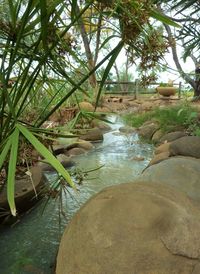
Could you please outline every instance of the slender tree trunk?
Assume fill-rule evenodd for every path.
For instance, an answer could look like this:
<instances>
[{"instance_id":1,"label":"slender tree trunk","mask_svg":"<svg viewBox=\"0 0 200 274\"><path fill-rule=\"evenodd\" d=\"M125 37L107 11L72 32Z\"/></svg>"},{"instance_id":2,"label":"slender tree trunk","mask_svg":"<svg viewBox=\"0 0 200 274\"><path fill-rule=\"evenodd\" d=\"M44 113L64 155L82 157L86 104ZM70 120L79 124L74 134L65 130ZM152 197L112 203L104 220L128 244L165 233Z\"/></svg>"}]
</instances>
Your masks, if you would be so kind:
<instances>
[{"instance_id":1,"label":"slender tree trunk","mask_svg":"<svg viewBox=\"0 0 200 274\"><path fill-rule=\"evenodd\" d=\"M129 63L128 56L126 61L125 68L125 81L128 81L128 77ZM128 92L128 86L129 88L128 84L125 84L124 87L124 91L127 92Z\"/></svg>"},{"instance_id":2,"label":"slender tree trunk","mask_svg":"<svg viewBox=\"0 0 200 274\"><path fill-rule=\"evenodd\" d=\"M100 41L101 34L102 20L103 16L102 18L102 13L100 13L99 16L97 25L96 40L96 45L94 57L94 64L96 65L99 53Z\"/></svg>"},{"instance_id":3,"label":"slender tree trunk","mask_svg":"<svg viewBox=\"0 0 200 274\"><path fill-rule=\"evenodd\" d=\"M80 17L79 22L79 27L80 31L84 46L87 59L88 63L88 67L90 71L95 67L94 57L93 56L92 52L90 48L90 43L88 37L83 20ZM94 72L89 78L90 84L93 88L96 88L97 84L96 75ZM80 10L77 4L77 13L80 13Z\"/></svg>"},{"instance_id":4,"label":"slender tree trunk","mask_svg":"<svg viewBox=\"0 0 200 274\"><path fill-rule=\"evenodd\" d=\"M116 63L114 63L114 68L116 72L118 82L120 82L121 81L119 71ZM119 84L119 86L122 93L123 91L123 84Z\"/></svg>"},{"instance_id":5,"label":"slender tree trunk","mask_svg":"<svg viewBox=\"0 0 200 274\"><path fill-rule=\"evenodd\" d=\"M170 26L165 24L165 28L167 32L168 36L169 37L167 37L171 47L172 51L173 59L177 69L179 72L182 78L188 83L189 83L194 90L194 97L200 97L200 64L198 64L196 60L195 61L193 56L191 56L191 57L194 62L195 66L195 79L192 79L189 75L184 72L179 61L178 55L177 52L176 43L171 30Z\"/></svg>"}]
</instances>

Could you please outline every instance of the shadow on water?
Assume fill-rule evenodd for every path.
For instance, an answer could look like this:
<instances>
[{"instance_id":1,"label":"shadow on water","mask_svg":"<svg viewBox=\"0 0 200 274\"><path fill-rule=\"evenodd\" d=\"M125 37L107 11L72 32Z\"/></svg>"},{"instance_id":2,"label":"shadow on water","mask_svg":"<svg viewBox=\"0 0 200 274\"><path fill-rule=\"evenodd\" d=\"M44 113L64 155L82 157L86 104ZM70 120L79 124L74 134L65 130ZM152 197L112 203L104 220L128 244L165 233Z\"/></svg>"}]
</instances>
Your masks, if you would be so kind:
<instances>
[{"instance_id":1,"label":"shadow on water","mask_svg":"<svg viewBox=\"0 0 200 274\"><path fill-rule=\"evenodd\" d=\"M95 149L87 154L74 158L78 168L85 170L89 170L103 165L103 167L91 173L79 188L79 192L75 194L71 191L64 201L64 208L66 217L59 225L59 214L58 205L55 200L51 200L43 212L45 201L40 202L31 212L23 216L23 220L14 226L6 229L2 229L0 235L0 273L5 274L48 274L53 273L53 269L56 255L61 236L66 225L74 214L80 207L84 203L93 195L108 186L123 183L130 182L134 180L148 164L152 156L153 146L149 144L144 144L140 142L136 133L128 134L122 134L117 130L124 125L118 116L111 116L110 119L113 122L112 129L109 133L104 134L104 139L103 143L96 144ZM144 157L144 161L136 161L136 157ZM48 175L51 179L54 175Z\"/></svg>"}]
</instances>

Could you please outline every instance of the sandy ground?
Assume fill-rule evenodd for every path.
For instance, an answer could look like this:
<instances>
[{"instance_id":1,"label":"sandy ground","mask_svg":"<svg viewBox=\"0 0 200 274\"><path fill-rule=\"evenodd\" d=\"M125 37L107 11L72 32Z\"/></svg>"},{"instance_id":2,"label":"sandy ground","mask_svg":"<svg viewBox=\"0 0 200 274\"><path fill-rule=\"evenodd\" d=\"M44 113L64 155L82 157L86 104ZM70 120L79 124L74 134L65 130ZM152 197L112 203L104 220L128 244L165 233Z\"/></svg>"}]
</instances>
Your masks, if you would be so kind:
<instances>
[{"instance_id":1,"label":"sandy ground","mask_svg":"<svg viewBox=\"0 0 200 274\"><path fill-rule=\"evenodd\" d=\"M180 99L176 96L167 97L163 97L158 95L146 96L140 96L140 97L136 99L132 96L108 96L108 95L103 97L103 106L107 108L111 111L123 113L127 113L134 112L139 113L150 110L157 107L162 107L171 106L179 104L183 104L187 100L184 98L180 98ZM199 106L200 108L200 103L191 103L192 105Z\"/></svg>"}]
</instances>

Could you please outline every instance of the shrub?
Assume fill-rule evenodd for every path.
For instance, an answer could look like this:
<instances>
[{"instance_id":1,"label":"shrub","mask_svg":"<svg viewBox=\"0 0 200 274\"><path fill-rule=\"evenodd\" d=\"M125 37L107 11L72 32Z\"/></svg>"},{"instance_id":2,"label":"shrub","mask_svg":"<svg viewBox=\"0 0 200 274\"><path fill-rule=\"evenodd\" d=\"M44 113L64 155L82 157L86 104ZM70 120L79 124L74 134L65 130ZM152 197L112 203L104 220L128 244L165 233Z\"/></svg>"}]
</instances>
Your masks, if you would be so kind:
<instances>
[{"instance_id":1,"label":"shrub","mask_svg":"<svg viewBox=\"0 0 200 274\"><path fill-rule=\"evenodd\" d=\"M189 131L189 133L193 134L194 135L200 135L200 126L198 120L198 113L196 109L192 107L187 104L183 104L183 105L167 107L162 109L158 108L155 109L151 111L135 115L134 113L125 115L123 117L124 121L131 126L137 127L138 128L139 127L145 122L153 119L159 122L161 130L164 132L168 132L178 127L182 127Z\"/></svg>"}]
</instances>

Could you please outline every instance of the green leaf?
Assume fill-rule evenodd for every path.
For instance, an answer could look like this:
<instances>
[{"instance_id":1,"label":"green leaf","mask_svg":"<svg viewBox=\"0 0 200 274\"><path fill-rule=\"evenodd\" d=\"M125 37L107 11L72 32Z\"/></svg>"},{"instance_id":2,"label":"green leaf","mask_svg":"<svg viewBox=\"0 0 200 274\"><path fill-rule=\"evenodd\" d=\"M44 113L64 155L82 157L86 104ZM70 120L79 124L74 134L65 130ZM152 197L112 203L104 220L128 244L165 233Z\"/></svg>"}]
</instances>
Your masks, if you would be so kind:
<instances>
[{"instance_id":1,"label":"green leaf","mask_svg":"<svg viewBox=\"0 0 200 274\"><path fill-rule=\"evenodd\" d=\"M16 24L16 6L15 8L14 4L12 0L8 0L10 14L11 18L12 26L14 28Z\"/></svg>"},{"instance_id":2,"label":"green leaf","mask_svg":"<svg viewBox=\"0 0 200 274\"><path fill-rule=\"evenodd\" d=\"M17 162L18 150L19 136L19 132L18 128L15 128L15 129L11 135L10 134L11 145L11 149L9 162L8 169L7 188L7 194L8 202L11 212L13 216L16 216L16 209L14 197L15 179L16 166Z\"/></svg>"},{"instance_id":3,"label":"green leaf","mask_svg":"<svg viewBox=\"0 0 200 274\"><path fill-rule=\"evenodd\" d=\"M181 28L181 25L180 25L172 20L168 17L155 10L153 10L150 12L150 16L159 21L160 21L165 24L170 25L174 27Z\"/></svg>"},{"instance_id":4,"label":"green leaf","mask_svg":"<svg viewBox=\"0 0 200 274\"><path fill-rule=\"evenodd\" d=\"M40 1L41 15L41 34L42 38L43 46L46 51L47 48L47 44L48 46L47 40L48 28L47 30L48 22L47 7L46 0L42 0Z\"/></svg>"},{"instance_id":5,"label":"green leaf","mask_svg":"<svg viewBox=\"0 0 200 274\"><path fill-rule=\"evenodd\" d=\"M77 0L72 0L71 7L71 20L74 20L76 18L77 8Z\"/></svg>"},{"instance_id":6,"label":"green leaf","mask_svg":"<svg viewBox=\"0 0 200 274\"><path fill-rule=\"evenodd\" d=\"M75 185L72 180L69 174L65 169L63 166L45 146L32 134L30 130L29 130L25 127L19 124L17 124L17 127L24 136L34 147L45 159L48 163L54 167L58 173L62 175L62 176L72 188L76 189Z\"/></svg>"},{"instance_id":7,"label":"green leaf","mask_svg":"<svg viewBox=\"0 0 200 274\"><path fill-rule=\"evenodd\" d=\"M115 54L116 50L117 47L122 44L123 46L123 41L120 41L118 45L105 56L95 67L91 70L90 71L87 75L80 80L76 86L80 86L99 68L114 54ZM37 127L40 127L51 115L52 114L69 98L77 89L77 87L73 87L62 99L60 99L58 103L53 107L51 111L49 111L47 115L37 124Z\"/></svg>"},{"instance_id":8,"label":"green leaf","mask_svg":"<svg viewBox=\"0 0 200 274\"><path fill-rule=\"evenodd\" d=\"M6 143L0 155L0 171L4 163L9 150L11 146L11 139L9 138Z\"/></svg>"},{"instance_id":9,"label":"green leaf","mask_svg":"<svg viewBox=\"0 0 200 274\"><path fill-rule=\"evenodd\" d=\"M100 51L103 47L104 49L104 47L109 41L110 40L114 38L121 38L117 35L111 35L105 39L101 45L99 49Z\"/></svg>"},{"instance_id":10,"label":"green leaf","mask_svg":"<svg viewBox=\"0 0 200 274\"><path fill-rule=\"evenodd\" d=\"M108 63L107 67L106 67L103 75L101 81L99 88L99 89L96 100L96 106L97 106L101 93L102 89L107 78L111 68L112 68L113 65L120 52L123 47L124 44L123 41L120 41L113 51L113 53Z\"/></svg>"}]
</instances>

